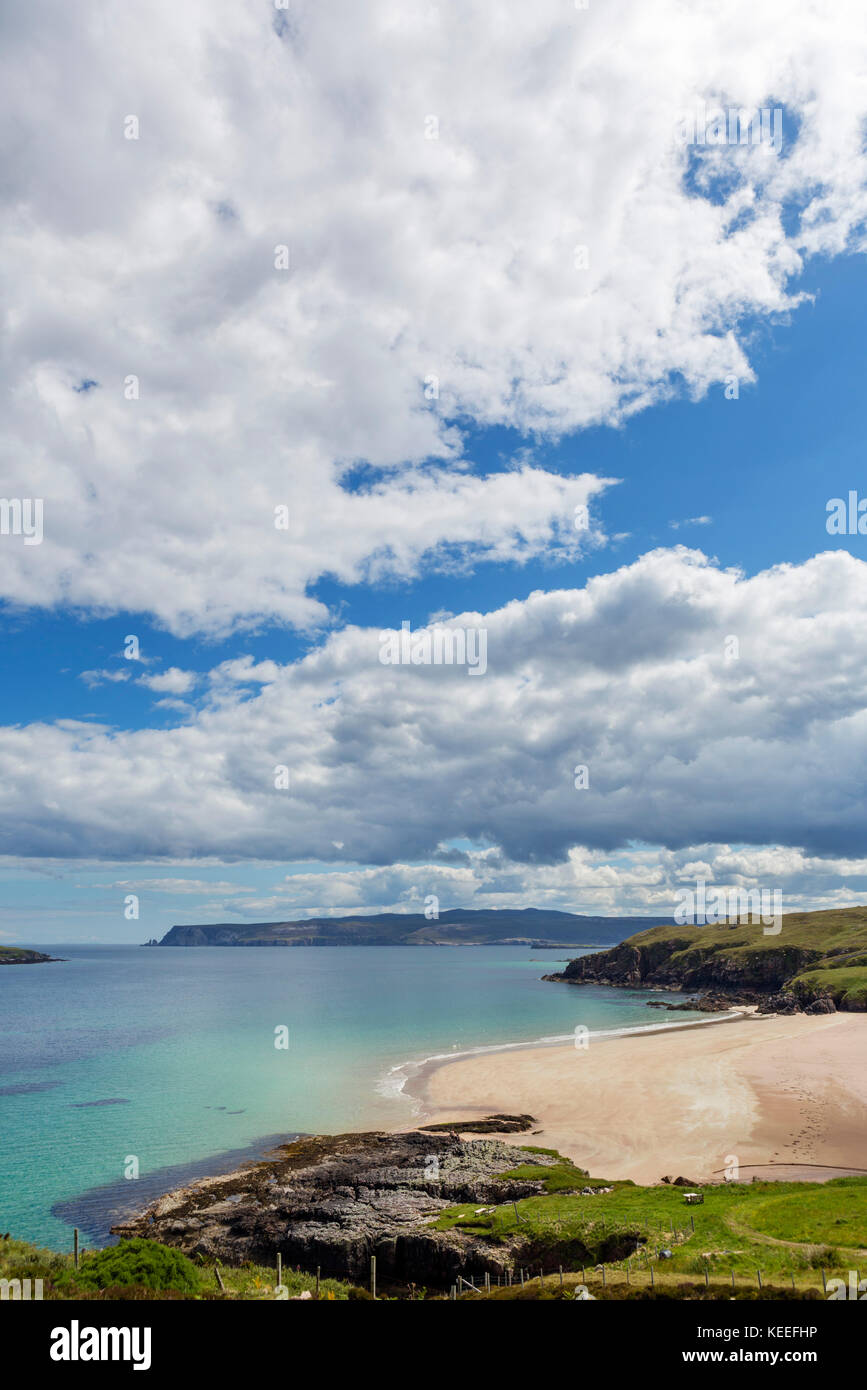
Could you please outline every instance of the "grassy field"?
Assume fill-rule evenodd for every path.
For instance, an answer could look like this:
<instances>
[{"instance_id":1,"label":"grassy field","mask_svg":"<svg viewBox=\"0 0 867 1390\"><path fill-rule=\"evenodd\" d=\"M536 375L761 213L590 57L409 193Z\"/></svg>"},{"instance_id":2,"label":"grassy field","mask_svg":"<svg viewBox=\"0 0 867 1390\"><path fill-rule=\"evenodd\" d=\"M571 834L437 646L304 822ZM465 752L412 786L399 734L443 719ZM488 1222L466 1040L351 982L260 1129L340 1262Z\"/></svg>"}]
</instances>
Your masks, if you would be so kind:
<instances>
[{"instance_id":1,"label":"grassy field","mask_svg":"<svg viewBox=\"0 0 867 1390\"><path fill-rule=\"evenodd\" d=\"M867 907L860 907L784 914L782 921L782 931L777 935L766 935L761 924L743 919L699 926L674 926L668 922L639 933L628 939L646 945L682 938L681 952L687 953L694 947L724 949L726 954L773 953L788 947L798 947L817 952L822 959L858 955L867 966Z\"/></svg>"},{"instance_id":2,"label":"grassy field","mask_svg":"<svg viewBox=\"0 0 867 1390\"><path fill-rule=\"evenodd\" d=\"M645 1187L587 1177L563 1160L550 1170L546 1194L484 1208L470 1203L448 1209L436 1222L441 1229L461 1229L498 1245L515 1248L515 1265L538 1277L540 1267L558 1280L560 1265L575 1280L607 1290L669 1287L687 1283L716 1286L746 1290L770 1285L787 1290L823 1289L822 1277L846 1276L852 1268L867 1275L867 1178L838 1178L823 1184L770 1182L732 1183L704 1187L702 1205L687 1205L683 1189L672 1185ZM576 1188L614 1186L612 1191L589 1196L577 1195Z\"/></svg>"}]
</instances>

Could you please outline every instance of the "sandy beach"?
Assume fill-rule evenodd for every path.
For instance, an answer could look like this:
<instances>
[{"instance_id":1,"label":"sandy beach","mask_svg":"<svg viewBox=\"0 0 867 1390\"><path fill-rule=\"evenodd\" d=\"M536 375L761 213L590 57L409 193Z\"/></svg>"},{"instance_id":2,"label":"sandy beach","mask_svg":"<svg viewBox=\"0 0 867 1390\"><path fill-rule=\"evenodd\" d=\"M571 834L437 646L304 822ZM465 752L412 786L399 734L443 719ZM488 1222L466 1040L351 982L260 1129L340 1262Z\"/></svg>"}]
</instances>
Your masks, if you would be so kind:
<instances>
[{"instance_id":1,"label":"sandy beach","mask_svg":"<svg viewBox=\"0 0 867 1390\"><path fill-rule=\"evenodd\" d=\"M539 1123L519 1141L556 1148L596 1176L656 1183L664 1175L721 1181L724 1168L736 1157L742 1176L815 1180L867 1169L867 1014L748 1016L704 1027L592 1040L584 1051L570 1044L487 1053L433 1066L408 1086L425 1106L423 1123L474 1118L494 1113L530 1113Z\"/></svg>"}]
</instances>

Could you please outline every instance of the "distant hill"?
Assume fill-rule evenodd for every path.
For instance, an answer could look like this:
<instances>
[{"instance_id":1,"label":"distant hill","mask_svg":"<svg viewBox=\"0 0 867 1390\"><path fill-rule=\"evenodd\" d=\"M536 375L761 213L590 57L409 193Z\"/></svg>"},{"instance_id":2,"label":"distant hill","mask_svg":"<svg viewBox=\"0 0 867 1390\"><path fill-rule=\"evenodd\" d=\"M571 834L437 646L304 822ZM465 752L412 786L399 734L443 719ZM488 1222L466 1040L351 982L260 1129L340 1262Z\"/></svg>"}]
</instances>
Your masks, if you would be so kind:
<instances>
[{"instance_id":1,"label":"distant hill","mask_svg":"<svg viewBox=\"0 0 867 1390\"><path fill-rule=\"evenodd\" d=\"M713 989L759 998L770 995L789 997L793 1005L820 1010L823 1001L832 1001L836 1009L867 1011L867 906L784 915L779 935L765 935L761 925L737 921L701 926L659 925L623 940L612 949L571 961L564 971L548 978L576 984L601 983L633 987L673 988L687 990Z\"/></svg>"},{"instance_id":2,"label":"distant hill","mask_svg":"<svg viewBox=\"0 0 867 1390\"><path fill-rule=\"evenodd\" d=\"M583 916L561 911L531 908L520 910L455 909L441 913L437 920L427 920L423 914L376 914L245 924L174 925L159 942L159 946L267 946L402 945L561 944L568 947L605 946L621 941L625 936L657 923L659 917L633 918Z\"/></svg>"}]
</instances>

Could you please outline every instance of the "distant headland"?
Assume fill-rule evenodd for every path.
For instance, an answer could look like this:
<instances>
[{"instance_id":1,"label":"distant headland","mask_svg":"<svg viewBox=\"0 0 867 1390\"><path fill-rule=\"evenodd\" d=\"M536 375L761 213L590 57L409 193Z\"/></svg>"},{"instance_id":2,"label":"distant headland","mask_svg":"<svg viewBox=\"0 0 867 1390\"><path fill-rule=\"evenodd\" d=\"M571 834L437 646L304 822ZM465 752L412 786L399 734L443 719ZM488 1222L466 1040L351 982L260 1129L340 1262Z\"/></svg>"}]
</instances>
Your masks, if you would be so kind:
<instances>
[{"instance_id":1,"label":"distant headland","mask_svg":"<svg viewBox=\"0 0 867 1390\"><path fill-rule=\"evenodd\" d=\"M483 945L572 946L582 938L603 946L616 944L629 935L659 924L661 917L594 917L546 909L456 909L443 912L433 919L423 914L383 913L244 924L173 925L158 945L177 947L232 946L267 947L358 945L383 946L406 945Z\"/></svg>"},{"instance_id":2,"label":"distant headland","mask_svg":"<svg viewBox=\"0 0 867 1390\"><path fill-rule=\"evenodd\" d=\"M58 958L27 948L0 946L0 965L7 964L24 964L56 962Z\"/></svg>"}]
</instances>

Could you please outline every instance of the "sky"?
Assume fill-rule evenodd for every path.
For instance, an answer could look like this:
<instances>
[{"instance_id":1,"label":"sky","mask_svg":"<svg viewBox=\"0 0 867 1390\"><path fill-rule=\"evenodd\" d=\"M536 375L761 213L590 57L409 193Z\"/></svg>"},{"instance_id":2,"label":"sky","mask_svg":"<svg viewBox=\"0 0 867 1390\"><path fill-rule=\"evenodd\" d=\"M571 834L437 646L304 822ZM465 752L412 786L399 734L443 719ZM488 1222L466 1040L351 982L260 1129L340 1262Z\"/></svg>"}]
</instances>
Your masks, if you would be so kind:
<instances>
[{"instance_id":1,"label":"sky","mask_svg":"<svg viewBox=\"0 0 867 1390\"><path fill-rule=\"evenodd\" d=\"M2 483L0 487L0 939L24 943L143 941L177 922L246 921L390 910L548 906L582 913L671 915L678 892L701 877L719 887L780 889L785 911L867 902L867 564L856 504L866 494L864 373L867 35L858 3L699 4L541 0L530 9L477 3L191 0L140 7L38 0L2 16ZM729 143L729 112L764 112L745 142ZM834 501L853 495L854 525L836 533ZM725 113L725 143L709 143L715 112ZM446 640L464 661L435 660Z\"/></svg>"}]
</instances>

